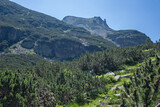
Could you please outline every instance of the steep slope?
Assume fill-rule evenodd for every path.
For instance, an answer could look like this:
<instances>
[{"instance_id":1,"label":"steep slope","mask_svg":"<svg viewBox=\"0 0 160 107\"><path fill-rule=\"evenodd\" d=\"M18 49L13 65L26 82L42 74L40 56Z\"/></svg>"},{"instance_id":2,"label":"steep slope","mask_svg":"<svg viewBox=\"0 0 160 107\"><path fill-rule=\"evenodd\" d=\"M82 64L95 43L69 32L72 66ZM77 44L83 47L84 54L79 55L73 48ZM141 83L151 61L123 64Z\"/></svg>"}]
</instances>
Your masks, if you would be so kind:
<instances>
[{"instance_id":1,"label":"steep slope","mask_svg":"<svg viewBox=\"0 0 160 107\"><path fill-rule=\"evenodd\" d=\"M92 52L102 50L109 47L117 47L111 42L103 39L103 38L91 35L88 31L83 28L75 27L67 24L53 17L40 13L30 10L10 1L6 0L0 0L0 51L3 51L10 46L17 43L16 47L9 49L8 53L12 53L14 49L14 51L22 51L18 48L30 49L31 50L32 49L35 53L48 58L53 58L68 59L76 57L87 51Z\"/></svg>"},{"instance_id":2,"label":"steep slope","mask_svg":"<svg viewBox=\"0 0 160 107\"><path fill-rule=\"evenodd\" d=\"M71 16L67 16L63 18L63 21L67 23L68 24L75 25L73 26L78 26L84 28L93 34L95 34L112 41L113 42L122 47L125 46L133 46L143 44L145 44L147 38L148 39L149 39L146 35L138 31L134 30L122 30L116 31L112 29L107 25L106 20L103 21L100 17L88 18L84 18Z\"/></svg>"},{"instance_id":3,"label":"steep slope","mask_svg":"<svg viewBox=\"0 0 160 107\"><path fill-rule=\"evenodd\" d=\"M100 17L88 18L84 18L71 16L67 16L63 18L63 21L69 24L84 28L89 31L93 34L99 35L104 38L105 38L107 33L114 31L110 28L109 27L106 23L106 20L103 21Z\"/></svg>"},{"instance_id":4,"label":"steep slope","mask_svg":"<svg viewBox=\"0 0 160 107\"><path fill-rule=\"evenodd\" d=\"M107 38L112 40L114 42L118 44L122 47L127 46L133 46L138 45L145 44L147 39L149 39L151 41L149 37L148 37L144 34L138 31L134 30L121 30L117 31L111 32L107 34Z\"/></svg>"}]
</instances>

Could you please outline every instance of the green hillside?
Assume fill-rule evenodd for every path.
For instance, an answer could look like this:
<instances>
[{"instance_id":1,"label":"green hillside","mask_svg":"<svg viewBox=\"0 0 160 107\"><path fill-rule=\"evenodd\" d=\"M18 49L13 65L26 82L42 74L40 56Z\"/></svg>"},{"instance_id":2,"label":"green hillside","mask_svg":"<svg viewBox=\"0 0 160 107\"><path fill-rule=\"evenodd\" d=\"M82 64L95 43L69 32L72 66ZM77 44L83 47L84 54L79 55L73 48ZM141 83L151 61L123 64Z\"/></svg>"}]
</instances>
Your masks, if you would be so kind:
<instances>
[{"instance_id":1,"label":"green hillside","mask_svg":"<svg viewBox=\"0 0 160 107\"><path fill-rule=\"evenodd\" d=\"M118 44L121 44L119 45L123 47L128 46L136 46L134 45L138 44L136 45L145 44L147 40L151 41L149 37L148 37L144 34L138 31L134 30L118 30L120 31L116 31L112 33L113 32L109 33L108 32L107 38L111 39L112 41Z\"/></svg>"},{"instance_id":2,"label":"green hillside","mask_svg":"<svg viewBox=\"0 0 160 107\"><path fill-rule=\"evenodd\" d=\"M33 49L35 53L44 57L51 58L67 59L71 58L71 59L81 55L81 54L86 52L87 51L91 52L98 51L105 49L109 47L116 47L113 43L100 37L94 36L90 34L91 33L82 28L72 26L65 23L53 17L34 11L30 10L19 5L8 0L0 0L0 47L1 47L0 51L3 51L10 46L17 43L18 42L22 42L16 48L20 47L28 49Z\"/></svg>"}]
</instances>

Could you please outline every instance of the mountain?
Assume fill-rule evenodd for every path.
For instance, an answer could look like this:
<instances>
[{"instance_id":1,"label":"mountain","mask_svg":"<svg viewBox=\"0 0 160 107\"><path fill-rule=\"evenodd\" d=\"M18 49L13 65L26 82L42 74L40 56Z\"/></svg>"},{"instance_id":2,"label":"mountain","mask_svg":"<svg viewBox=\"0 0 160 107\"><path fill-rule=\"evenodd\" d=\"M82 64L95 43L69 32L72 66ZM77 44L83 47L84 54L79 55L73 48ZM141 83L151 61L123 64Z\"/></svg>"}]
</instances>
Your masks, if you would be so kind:
<instances>
[{"instance_id":1,"label":"mountain","mask_svg":"<svg viewBox=\"0 0 160 107\"><path fill-rule=\"evenodd\" d=\"M107 33L114 31L110 28L109 27L106 23L106 20L103 21L100 17L88 18L83 18L71 16L67 16L63 18L63 21L67 23L68 24L69 24L80 27L84 28L93 34L99 35L104 38L105 38Z\"/></svg>"},{"instance_id":2,"label":"mountain","mask_svg":"<svg viewBox=\"0 0 160 107\"><path fill-rule=\"evenodd\" d=\"M122 47L127 46L134 46L138 45L145 44L148 39L151 43L151 41L149 37L148 37L144 34L136 30L118 30L120 31L116 31L108 33L106 38L110 39L114 42L118 44Z\"/></svg>"},{"instance_id":3,"label":"mountain","mask_svg":"<svg viewBox=\"0 0 160 107\"><path fill-rule=\"evenodd\" d=\"M50 58L67 59L71 59L81 55L81 54L86 52L87 51L91 52L98 51L111 47L116 47L116 45L110 41L97 36L91 35L88 31L83 28L73 26L65 23L53 17L25 8L15 3L8 0L0 0L0 51L3 52L7 53L24 54L31 53L40 55L44 57Z\"/></svg>"},{"instance_id":4,"label":"mountain","mask_svg":"<svg viewBox=\"0 0 160 107\"><path fill-rule=\"evenodd\" d=\"M134 30L119 30L117 31L112 29L107 25L106 20L106 19L103 20L99 17L88 18L84 18L72 16L67 16L63 18L63 21L67 23L68 24L70 24L76 26L81 27L87 30L93 34L97 35L113 42L122 47L127 46L133 46L137 45L144 44L146 43L146 39L149 39L149 37L148 37L144 34L138 31Z\"/></svg>"}]
</instances>

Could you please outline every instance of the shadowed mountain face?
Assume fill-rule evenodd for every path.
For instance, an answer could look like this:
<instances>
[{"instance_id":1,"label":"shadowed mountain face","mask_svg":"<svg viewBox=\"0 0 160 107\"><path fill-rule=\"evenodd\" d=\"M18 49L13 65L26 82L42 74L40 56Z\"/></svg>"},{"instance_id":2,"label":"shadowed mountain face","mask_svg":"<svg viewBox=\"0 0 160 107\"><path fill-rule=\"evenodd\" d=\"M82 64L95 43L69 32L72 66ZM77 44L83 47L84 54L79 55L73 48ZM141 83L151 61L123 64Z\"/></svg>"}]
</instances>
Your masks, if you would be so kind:
<instances>
[{"instance_id":1,"label":"shadowed mountain face","mask_svg":"<svg viewBox=\"0 0 160 107\"><path fill-rule=\"evenodd\" d=\"M12 53L25 54L29 52L32 52L48 58L70 59L74 58L81 55L81 54L86 52L87 51L91 52L103 50L109 47L116 47L116 45L110 41L106 40L101 37L95 36L93 35L85 29L80 27L73 26L65 23L53 17L37 12L30 10L19 5L8 0L0 0L0 51L3 51L7 49L7 53Z\"/></svg>"},{"instance_id":2,"label":"shadowed mountain face","mask_svg":"<svg viewBox=\"0 0 160 107\"><path fill-rule=\"evenodd\" d=\"M127 46L133 46L138 45L145 44L147 39L149 39L151 41L149 37L148 37L144 34L138 31L134 30L118 30L120 31L116 31L108 33L106 38L110 39L114 42L118 44L122 47Z\"/></svg>"},{"instance_id":3,"label":"shadowed mountain face","mask_svg":"<svg viewBox=\"0 0 160 107\"><path fill-rule=\"evenodd\" d=\"M123 47L126 46L133 46L143 44L145 44L147 38L148 39L149 39L146 35L138 31L134 30L122 30L116 31L110 28L107 24L105 18L103 21L100 17L88 18L84 18L71 16L67 16L63 18L63 21L67 23L68 24L70 24L76 26L81 27L87 30L92 34L97 35L106 39L110 40L115 43L119 46Z\"/></svg>"}]
</instances>

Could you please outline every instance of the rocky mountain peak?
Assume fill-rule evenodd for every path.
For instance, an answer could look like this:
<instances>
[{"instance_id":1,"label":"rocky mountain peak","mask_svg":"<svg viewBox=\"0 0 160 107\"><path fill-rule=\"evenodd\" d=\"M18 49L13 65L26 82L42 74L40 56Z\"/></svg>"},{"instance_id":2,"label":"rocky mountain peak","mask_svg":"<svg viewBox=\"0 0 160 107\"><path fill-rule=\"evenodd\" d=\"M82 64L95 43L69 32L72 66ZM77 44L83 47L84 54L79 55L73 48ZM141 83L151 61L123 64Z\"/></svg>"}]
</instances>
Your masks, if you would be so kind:
<instances>
[{"instance_id":1,"label":"rocky mountain peak","mask_svg":"<svg viewBox=\"0 0 160 107\"><path fill-rule=\"evenodd\" d=\"M98 16L98 17L96 16L92 18L86 18L71 16L65 16L67 17L63 18L63 20L65 23L80 27L82 27L90 32L91 32L91 34L99 35L100 36L104 38L108 35L105 35L109 32L113 31L107 24L105 18L103 21L102 18Z\"/></svg>"},{"instance_id":2,"label":"rocky mountain peak","mask_svg":"<svg viewBox=\"0 0 160 107\"><path fill-rule=\"evenodd\" d=\"M102 18L98 16L99 17L95 16L93 19L99 24L100 24L104 25L108 27L107 22L106 24L106 19L103 20Z\"/></svg>"},{"instance_id":3,"label":"rocky mountain peak","mask_svg":"<svg viewBox=\"0 0 160 107\"><path fill-rule=\"evenodd\" d=\"M146 39L148 39L148 37L144 34L138 31L134 30L122 30L116 31L112 29L107 25L106 20L105 18L104 21L101 17L97 16L96 16L92 18L85 18L70 16L71 17L66 17L62 20L68 24L74 25L75 26L82 27L87 30L92 34L103 37L105 39L111 40L114 43L118 45L116 46L122 46L120 47L127 46L133 46L143 44L145 44Z\"/></svg>"}]
</instances>

